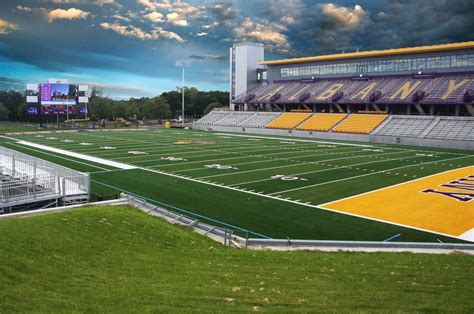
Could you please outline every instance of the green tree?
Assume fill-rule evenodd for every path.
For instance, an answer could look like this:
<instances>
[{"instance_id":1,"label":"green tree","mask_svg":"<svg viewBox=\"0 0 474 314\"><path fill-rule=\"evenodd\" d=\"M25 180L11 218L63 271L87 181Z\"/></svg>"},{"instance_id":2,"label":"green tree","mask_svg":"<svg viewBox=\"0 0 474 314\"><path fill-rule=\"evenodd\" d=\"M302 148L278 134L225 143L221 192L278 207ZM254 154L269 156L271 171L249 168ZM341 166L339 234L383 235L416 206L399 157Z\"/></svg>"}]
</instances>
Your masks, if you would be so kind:
<instances>
[{"instance_id":1,"label":"green tree","mask_svg":"<svg viewBox=\"0 0 474 314\"><path fill-rule=\"evenodd\" d=\"M17 109L17 115L20 121L30 121L32 120L30 116L28 115L27 110L29 106L25 103L23 103L19 105ZM39 106L35 106L38 108L39 108Z\"/></svg>"},{"instance_id":2,"label":"green tree","mask_svg":"<svg viewBox=\"0 0 474 314\"><path fill-rule=\"evenodd\" d=\"M126 112L126 116L130 118L131 117L137 116L138 118L140 115L140 113L138 103L134 98L130 98L130 99L127 103Z\"/></svg>"},{"instance_id":3,"label":"green tree","mask_svg":"<svg viewBox=\"0 0 474 314\"><path fill-rule=\"evenodd\" d=\"M215 102L213 103L212 103L206 106L206 107L203 112L203 115L206 115L207 114L215 108L223 107L223 105L221 103Z\"/></svg>"},{"instance_id":4,"label":"green tree","mask_svg":"<svg viewBox=\"0 0 474 314\"><path fill-rule=\"evenodd\" d=\"M21 104L26 102L25 101L24 96L20 92L13 90L10 90L6 91L0 91L0 102L4 104L5 106L9 111L9 120L16 121L18 120L18 114L17 116L18 108Z\"/></svg>"},{"instance_id":5,"label":"green tree","mask_svg":"<svg viewBox=\"0 0 474 314\"><path fill-rule=\"evenodd\" d=\"M113 118L116 118L121 117L126 118L127 116L127 102L125 101L116 101L113 103L112 110L112 114Z\"/></svg>"},{"instance_id":6,"label":"green tree","mask_svg":"<svg viewBox=\"0 0 474 314\"><path fill-rule=\"evenodd\" d=\"M164 97L159 96L152 99L148 99L144 102L142 106L142 110L143 116L149 119L158 119L161 124L161 120L167 117L171 114L170 106L169 105Z\"/></svg>"},{"instance_id":7,"label":"green tree","mask_svg":"<svg viewBox=\"0 0 474 314\"><path fill-rule=\"evenodd\" d=\"M162 119L169 117L171 113L170 107L165 98L161 97L155 97L153 100L156 110L157 118L159 119L159 123L161 123Z\"/></svg>"},{"instance_id":8,"label":"green tree","mask_svg":"<svg viewBox=\"0 0 474 314\"><path fill-rule=\"evenodd\" d=\"M0 121L4 121L9 119L10 113L9 109L2 103L0 103Z\"/></svg>"},{"instance_id":9,"label":"green tree","mask_svg":"<svg viewBox=\"0 0 474 314\"><path fill-rule=\"evenodd\" d=\"M106 98L97 98L94 102L89 104L89 108L91 115L95 116L96 119L108 119L112 118L112 101Z\"/></svg>"}]
</instances>

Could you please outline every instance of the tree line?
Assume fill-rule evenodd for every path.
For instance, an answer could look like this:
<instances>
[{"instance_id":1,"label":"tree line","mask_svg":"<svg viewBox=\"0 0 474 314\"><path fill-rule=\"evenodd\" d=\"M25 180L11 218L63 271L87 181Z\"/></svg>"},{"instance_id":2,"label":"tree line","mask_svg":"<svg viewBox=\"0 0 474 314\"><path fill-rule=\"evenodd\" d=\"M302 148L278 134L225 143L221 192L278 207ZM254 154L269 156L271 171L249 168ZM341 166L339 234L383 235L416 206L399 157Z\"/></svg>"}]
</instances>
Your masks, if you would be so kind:
<instances>
[{"instance_id":1,"label":"tree line","mask_svg":"<svg viewBox=\"0 0 474 314\"><path fill-rule=\"evenodd\" d=\"M131 98L127 100L115 100L109 97L105 96L102 90L97 88L93 88L89 99L88 110L89 117L95 120L113 120L117 118L160 119L158 120L176 118L181 115L181 89L178 88L173 91L163 92L160 96L153 97ZM196 87L185 88L185 116L198 118L206 114L214 108L227 106L229 99L229 93L221 91L199 91ZM25 97L22 93L12 90L0 91L0 121L18 121L33 122L39 120L38 116L33 116L28 114L28 109L32 104L26 104Z\"/></svg>"}]
</instances>

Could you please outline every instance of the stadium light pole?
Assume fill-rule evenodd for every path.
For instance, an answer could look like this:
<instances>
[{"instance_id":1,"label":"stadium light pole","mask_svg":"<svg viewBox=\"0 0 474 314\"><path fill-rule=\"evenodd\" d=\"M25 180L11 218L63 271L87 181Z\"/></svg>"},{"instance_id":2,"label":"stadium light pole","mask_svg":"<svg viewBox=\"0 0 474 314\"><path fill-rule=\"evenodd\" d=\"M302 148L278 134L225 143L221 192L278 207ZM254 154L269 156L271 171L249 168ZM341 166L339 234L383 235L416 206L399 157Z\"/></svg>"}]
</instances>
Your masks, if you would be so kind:
<instances>
[{"instance_id":1,"label":"stadium light pole","mask_svg":"<svg viewBox=\"0 0 474 314\"><path fill-rule=\"evenodd\" d=\"M182 96L182 125L184 126L185 121L184 114L184 97L185 77L185 67L190 67L191 65L191 60L176 60L175 62L175 66L177 67L181 67L182 69L182 86L181 90Z\"/></svg>"}]
</instances>

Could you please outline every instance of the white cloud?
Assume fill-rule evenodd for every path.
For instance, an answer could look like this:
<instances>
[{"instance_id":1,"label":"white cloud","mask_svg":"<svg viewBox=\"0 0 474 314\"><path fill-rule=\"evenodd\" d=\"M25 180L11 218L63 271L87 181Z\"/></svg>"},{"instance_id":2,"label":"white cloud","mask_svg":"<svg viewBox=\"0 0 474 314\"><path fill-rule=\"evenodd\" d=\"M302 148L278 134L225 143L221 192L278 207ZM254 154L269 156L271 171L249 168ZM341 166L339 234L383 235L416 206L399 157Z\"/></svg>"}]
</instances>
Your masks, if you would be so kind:
<instances>
[{"instance_id":1,"label":"white cloud","mask_svg":"<svg viewBox=\"0 0 474 314\"><path fill-rule=\"evenodd\" d=\"M161 2L158 2L150 0L139 0L137 1L140 5L141 4L151 11L155 11L159 9L168 9L172 7L168 0L165 0Z\"/></svg>"},{"instance_id":2,"label":"white cloud","mask_svg":"<svg viewBox=\"0 0 474 314\"><path fill-rule=\"evenodd\" d=\"M278 24L271 24L269 23L265 24L252 21L249 17L242 22L240 26L234 29L234 35L238 41L252 40L268 44L268 48L271 50L274 48L281 52L288 52L290 45L288 41L288 38L285 34L281 33L287 29L283 26Z\"/></svg>"},{"instance_id":3,"label":"white cloud","mask_svg":"<svg viewBox=\"0 0 474 314\"><path fill-rule=\"evenodd\" d=\"M209 36L208 35L208 33L204 32L200 32L196 34L196 36L201 37Z\"/></svg>"},{"instance_id":4,"label":"white cloud","mask_svg":"<svg viewBox=\"0 0 474 314\"><path fill-rule=\"evenodd\" d=\"M189 24L187 20L182 18L178 13L170 13L168 14L167 15L167 22L177 26L188 26Z\"/></svg>"},{"instance_id":5,"label":"white cloud","mask_svg":"<svg viewBox=\"0 0 474 314\"><path fill-rule=\"evenodd\" d=\"M197 19L201 19L205 18L205 6L196 6L191 3L178 0L178 1L171 3L167 0L162 1L158 2L154 0L137 0L138 3L146 7L146 11L153 11L150 13L145 15L145 17L153 22L162 22L162 18L165 17L163 13L158 12L158 10L167 11L166 16L166 22L178 26L189 26L189 20Z\"/></svg>"},{"instance_id":6,"label":"white cloud","mask_svg":"<svg viewBox=\"0 0 474 314\"><path fill-rule=\"evenodd\" d=\"M332 18L340 24L341 26L349 28L354 28L358 27L365 22L366 18L367 18L367 14L364 10L360 5L355 5L353 9L347 7L343 7L337 6L331 3L328 3L321 6L323 14L327 16Z\"/></svg>"},{"instance_id":7,"label":"white cloud","mask_svg":"<svg viewBox=\"0 0 474 314\"><path fill-rule=\"evenodd\" d=\"M121 20L126 22L130 22L132 20L129 18L124 16L118 15L120 14L116 14L112 16L114 18L118 20Z\"/></svg>"},{"instance_id":8,"label":"white cloud","mask_svg":"<svg viewBox=\"0 0 474 314\"><path fill-rule=\"evenodd\" d=\"M4 35L8 34L12 31L18 30L18 26L15 24L3 19L0 19L0 35Z\"/></svg>"},{"instance_id":9,"label":"white cloud","mask_svg":"<svg viewBox=\"0 0 474 314\"><path fill-rule=\"evenodd\" d=\"M60 4L87 4L100 5L111 4L115 3L115 0L50 0L50 2Z\"/></svg>"},{"instance_id":10,"label":"white cloud","mask_svg":"<svg viewBox=\"0 0 474 314\"><path fill-rule=\"evenodd\" d=\"M31 12L32 10L31 8L22 6L23 5L17 5L16 8L17 10L25 12Z\"/></svg>"},{"instance_id":11,"label":"white cloud","mask_svg":"<svg viewBox=\"0 0 474 314\"><path fill-rule=\"evenodd\" d=\"M180 42L185 40L177 34L173 32L167 31L160 27L155 27L151 32L147 32L137 27L132 25L124 26L117 23L109 23L105 22L100 24L101 28L112 30L121 35L129 37L133 37L137 38L141 40L156 40L162 37Z\"/></svg>"},{"instance_id":12,"label":"white cloud","mask_svg":"<svg viewBox=\"0 0 474 314\"><path fill-rule=\"evenodd\" d=\"M184 18L193 19L197 19L205 17L205 7L201 6L201 7L194 6L193 4L185 2L177 1L179 2L174 3L174 7L170 7L168 11L176 13Z\"/></svg>"},{"instance_id":13,"label":"white cloud","mask_svg":"<svg viewBox=\"0 0 474 314\"><path fill-rule=\"evenodd\" d=\"M203 25L202 28L205 29L211 29L216 28L220 26L219 22L215 21L212 24L208 25Z\"/></svg>"},{"instance_id":14,"label":"white cloud","mask_svg":"<svg viewBox=\"0 0 474 314\"><path fill-rule=\"evenodd\" d=\"M156 10L155 6L153 2L149 0L138 0L138 3L143 5L147 8L151 10Z\"/></svg>"},{"instance_id":15,"label":"white cloud","mask_svg":"<svg viewBox=\"0 0 474 314\"><path fill-rule=\"evenodd\" d=\"M90 12L82 11L84 10L73 8L71 8L66 10L62 9L55 9L46 13L46 18L50 23L54 21L55 20L65 19L69 20L80 19L86 19L90 14Z\"/></svg>"},{"instance_id":16,"label":"white cloud","mask_svg":"<svg viewBox=\"0 0 474 314\"><path fill-rule=\"evenodd\" d=\"M168 39L173 40L180 42L184 42L184 40L182 37L175 33L170 31L167 31L160 27L156 27L152 30L159 35Z\"/></svg>"},{"instance_id":17,"label":"white cloud","mask_svg":"<svg viewBox=\"0 0 474 314\"><path fill-rule=\"evenodd\" d=\"M153 22L157 23L158 22L163 22L163 14L162 14L158 12L152 12L150 13L145 15L144 17L148 19Z\"/></svg>"}]
</instances>

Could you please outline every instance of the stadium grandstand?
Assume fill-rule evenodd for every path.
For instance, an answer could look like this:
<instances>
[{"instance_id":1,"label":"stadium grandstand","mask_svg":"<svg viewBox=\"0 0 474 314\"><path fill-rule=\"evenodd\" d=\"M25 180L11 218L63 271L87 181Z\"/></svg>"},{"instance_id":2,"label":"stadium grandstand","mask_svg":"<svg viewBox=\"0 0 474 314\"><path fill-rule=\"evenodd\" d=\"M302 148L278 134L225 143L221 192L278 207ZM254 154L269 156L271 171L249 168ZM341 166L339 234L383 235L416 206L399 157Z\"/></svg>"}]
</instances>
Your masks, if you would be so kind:
<instances>
[{"instance_id":1,"label":"stadium grandstand","mask_svg":"<svg viewBox=\"0 0 474 314\"><path fill-rule=\"evenodd\" d=\"M195 123L195 128L231 131L243 131L284 135L283 130L298 136L322 136L326 138L361 140L429 146L472 149L474 128L474 42L464 42L429 46L346 53L319 56L247 63L256 59L243 54L255 54L263 58L263 46L251 43L236 44L231 50L231 100L230 111L215 110ZM240 66L247 69L245 77L241 77ZM248 71L256 73L254 78L249 78ZM246 50L240 50L244 46L251 47ZM246 65L240 60L248 60Z\"/></svg>"}]
</instances>

